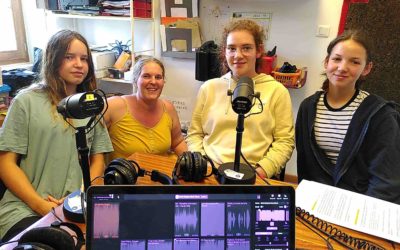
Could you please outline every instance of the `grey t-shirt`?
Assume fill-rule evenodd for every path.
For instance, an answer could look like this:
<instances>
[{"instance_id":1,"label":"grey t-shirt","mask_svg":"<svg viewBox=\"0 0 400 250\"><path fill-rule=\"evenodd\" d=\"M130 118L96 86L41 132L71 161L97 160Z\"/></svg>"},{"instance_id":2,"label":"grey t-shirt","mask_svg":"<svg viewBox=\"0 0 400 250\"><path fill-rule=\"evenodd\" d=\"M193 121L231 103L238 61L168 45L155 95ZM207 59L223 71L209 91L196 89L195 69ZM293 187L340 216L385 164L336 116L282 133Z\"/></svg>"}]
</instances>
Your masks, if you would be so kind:
<instances>
[{"instance_id":1,"label":"grey t-shirt","mask_svg":"<svg viewBox=\"0 0 400 250\"><path fill-rule=\"evenodd\" d=\"M17 153L21 156L20 167L26 175L39 195L45 198L49 195L59 199L80 188L82 184L82 173L79 163L75 137L75 130L67 124L52 105L46 93L31 90L19 94L13 101L0 132L0 151L8 151ZM0 238L15 224L24 217L38 215L22 201L7 190L0 202ZM90 154L111 152L113 148L106 127L99 122L92 131L86 135ZM75 127L85 126L90 118L72 121Z\"/></svg>"}]
</instances>

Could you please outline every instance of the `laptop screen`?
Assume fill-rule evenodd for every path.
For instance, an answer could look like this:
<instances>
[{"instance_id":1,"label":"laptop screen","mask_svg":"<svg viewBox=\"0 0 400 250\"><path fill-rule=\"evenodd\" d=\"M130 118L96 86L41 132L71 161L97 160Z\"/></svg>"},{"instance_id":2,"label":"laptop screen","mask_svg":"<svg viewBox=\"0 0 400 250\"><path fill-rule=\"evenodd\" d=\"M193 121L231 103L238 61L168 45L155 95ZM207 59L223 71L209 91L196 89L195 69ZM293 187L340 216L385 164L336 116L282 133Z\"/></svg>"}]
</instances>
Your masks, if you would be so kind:
<instances>
[{"instance_id":1,"label":"laptop screen","mask_svg":"<svg viewBox=\"0 0 400 250\"><path fill-rule=\"evenodd\" d=\"M87 195L87 219L86 248L91 249L123 249L146 250L235 250L294 249L295 243L295 197L294 188L287 186L205 186L94 186L89 188Z\"/></svg>"}]
</instances>

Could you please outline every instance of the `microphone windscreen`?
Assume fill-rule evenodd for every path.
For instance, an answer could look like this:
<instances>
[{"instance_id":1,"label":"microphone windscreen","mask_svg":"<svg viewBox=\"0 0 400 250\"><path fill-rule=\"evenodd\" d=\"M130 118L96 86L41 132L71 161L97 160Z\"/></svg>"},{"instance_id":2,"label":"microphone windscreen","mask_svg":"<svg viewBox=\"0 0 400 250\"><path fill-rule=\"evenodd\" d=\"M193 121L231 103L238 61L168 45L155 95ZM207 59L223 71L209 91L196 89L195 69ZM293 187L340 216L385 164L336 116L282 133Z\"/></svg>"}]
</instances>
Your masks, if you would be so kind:
<instances>
[{"instance_id":1,"label":"microphone windscreen","mask_svg":"<svg viewBox=\"0 0 400 250\"><path fill-rule=\"evenodd\" d=\"M83 93L80 93L69 96L60 101L57 107L57 111L61 114L66 118L82 119L98 115L103 111L104 107L104 102L102 97L98 94L94 92L87 92Z\"/></svg>"},{"instance_id":2,"label":"microphone windscreen","mask_svg":"<svg viewBox=\"0 0 400 250\"><path fill-rule=\"evenodd\" d=\"M232 107L235 112L239 114L244 114L250 111L254 94L254 84L253 80L249 77L244 76L246 77L241 77L238 82L236 87L233 92L232 103Z\"/></svg>"}]
</instances>

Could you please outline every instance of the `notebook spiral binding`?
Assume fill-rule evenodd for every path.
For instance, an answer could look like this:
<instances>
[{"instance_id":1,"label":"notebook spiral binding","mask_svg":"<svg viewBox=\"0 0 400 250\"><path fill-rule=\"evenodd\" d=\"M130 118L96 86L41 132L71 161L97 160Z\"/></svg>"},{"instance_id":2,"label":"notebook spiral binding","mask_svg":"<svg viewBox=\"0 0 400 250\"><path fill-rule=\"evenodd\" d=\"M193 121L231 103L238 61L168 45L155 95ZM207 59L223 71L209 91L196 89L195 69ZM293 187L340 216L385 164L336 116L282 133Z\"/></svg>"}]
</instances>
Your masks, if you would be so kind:
<instances>
[{"instance_id":1,"label":"notebook spiral binding","mask_svg":"<svg viewBox=\"0 0 400 250\"><path fill-rule=\"evenodd\" d=\"M328 236L328 240L332 239L346 247L350 249L355 249L378 250L384 250L386 249L374 243L364 239L353 237L343 232L339 229L333 226L327 222L316 217L303 209L299 207L296 207L296 214L300 219L320 232Z\"/></svg>"}]
</instances>

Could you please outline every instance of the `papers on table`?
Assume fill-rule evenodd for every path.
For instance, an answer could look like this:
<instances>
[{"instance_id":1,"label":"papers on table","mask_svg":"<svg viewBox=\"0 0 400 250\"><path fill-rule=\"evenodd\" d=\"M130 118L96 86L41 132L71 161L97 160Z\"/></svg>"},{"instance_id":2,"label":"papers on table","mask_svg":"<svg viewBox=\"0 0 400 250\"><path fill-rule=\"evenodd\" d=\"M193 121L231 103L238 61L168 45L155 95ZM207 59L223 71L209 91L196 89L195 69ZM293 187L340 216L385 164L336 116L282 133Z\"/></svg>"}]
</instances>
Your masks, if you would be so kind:
<instances>
[{"instance_id":1,"label":"papers on table","mask_svg":"<svg viewBox=\"0 0 400 250\"><path fill-rule=\"evenodd\" d=\"M392 203L371 197L357 193L327 185L311 181L303 180L298 186L296 190L296 206L300 207L317 217L323 220L358 231L387 239L400 243L400 205Z\"/></svg>"}]
</instances>

